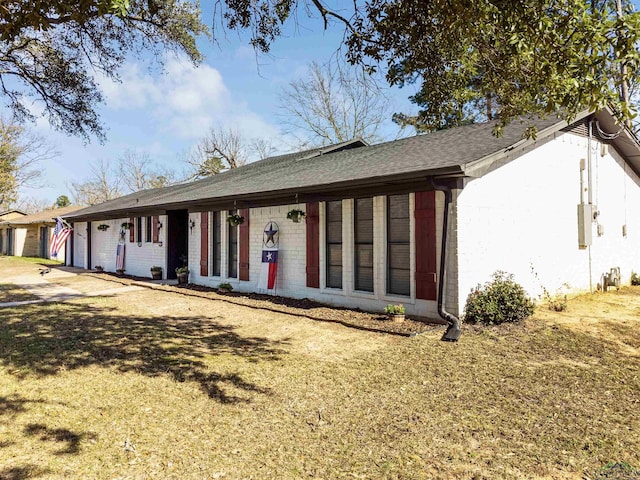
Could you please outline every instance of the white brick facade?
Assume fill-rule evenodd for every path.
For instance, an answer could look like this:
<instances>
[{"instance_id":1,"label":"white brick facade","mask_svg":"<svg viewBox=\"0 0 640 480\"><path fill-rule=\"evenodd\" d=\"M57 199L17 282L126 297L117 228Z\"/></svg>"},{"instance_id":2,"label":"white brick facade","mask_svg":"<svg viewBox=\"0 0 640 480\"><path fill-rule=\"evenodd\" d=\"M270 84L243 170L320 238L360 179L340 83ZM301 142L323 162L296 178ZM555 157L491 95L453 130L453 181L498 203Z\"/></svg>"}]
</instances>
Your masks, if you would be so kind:
<instances>
[{"instance_id":1,"label":"white brick facade","mask_svg":"<svg viewBox=\"0 0 640 480\"><path fill-rule=\"evenodd\" d=\"M410 193L411 277L411 296L396 296L386 294L386 196L374 196L374 293L360 292L354 289L353 199L346 199L342 201L343 216L342 220L343 236L343 289L326 288L326 259L325 214L324 203L320 203L320 288L310 288L306 286L306 223L295 223L286 218L288 211L294 208L305 209L304 205L285 205L251 209L249 218L250 232L250 281L241 281L227 277L227 231L226 212L222 214L221 254L221 276L200 276L200 231L201 213L191 213L189 218L196 226L189 234L189 250L190 282L216 287L222 282L230 282L237 291L269 293L295 298L308 298L330 304L381 312L388 303L404 303L409 314L437 318L436 301L415 300L414 273L415 269L414 196ZM271 221L279 225L279 243L277 285L274 293L257 289L261 267L263 234L266 224ZM437 221L438 256L440 248L443 194L437 193ZM209 254L207 258L212 259L212 220L209 212ZM209 259L209 272L212 272L212 263Z\"/></svg>"},{"instance_id":2,"label":"white brick facade","mask_svg":"<svg viewBox=\"0 0 640 480\"><path fill-rule=\"evenodd\" d=\"M464 188L453 190L450 208L444 303L447 310L456 315L462 315L467 295L476 284L486 282L497 269L509 272L534 296L540 295L543 286L552 294L564 286L571 290L587 290L600 282L601 275L613 267L621 267L623 282L628 282L632 270L640 273L640 180L611 145L605 152L597 141L593 141L592 196L599 213L600 236L597 226L593 224L593 245L588 249L578 249L577 205L580 201L580 160L587 157L587 139L575 134L558 132L544 140L527 147L527 151L514 159L497 157L501 163L480 178L468 181ZM221 267L219 276L213 276L212 214L208 212L208 275L200 275L201 213L191 211L185 224L191 282L213 287L228 281L237 291L267 293L294 298L310 298L324 303L381 312L388 303L403 303L409 315L438 318L436 301L416 300L415 273L416 249L426 247L415 241L415 194L409 195L410 225L410 296L387 295L387 200L383 195L373 196L373 292L356 291L354 279L354 199L342 199L342 289L326 288L326 226L325 203L319 205L319 288L306 287L306 223L293 223L285 217L292 208L306 209L305 204L293 204L249 209L249 281L228 277L228 234L227 211L221 213ZM75 223L74 265L87 268L100 264L108 271L115 270L115 254L121 222L129 222L129 218L91 223L92 259L87 258L86 233L87 223ZM131 242L126 232L126 274L149 277L151 265L160 265L167 277L167 215L162 215L159 243ZM258 290L264 228L271 220L279 225L279 255L276 291L268 292ZM436 194L436 271L439 275L445 195L439 190ZM106 232L96 230L100 223L111 225ZM238 234L238 254L242 248L242 238Z\"/></svg>"},{"instance_id":3,"label":"white brick facade","mask_svg":"<svg viewBox=\"0 0 640 480\"><path fill-rule=\"evenodd\" d=\"M458 307L461 312L471 287L488 280L493 272L500 270L515 274L515 279L534 296L540 295L543 286L553 295L567 283L571 290L590 290L589 262L591 257L591 285L595 288L601 276L612 267L621 267L623 282L628 282L632 270L640 271L640 180L612 147L602 156L599 142L593 140L593 181L593 202L601 213L597 220L605 230L599 237L593 224L593 244L590 250L578 248L577 204L580 200L580 158L587 159L587 139L576 135L558 133L555 138L479 179L471 181L458 196L457 209L459 292ZM622 226L626 225L627 237L622 236ZM584 181L586 189L587 175L585 170Z\"/></svg>"},{"instance_id":4,"label":"white brick facade","mask_svg":"<svg viewBox=\"0 0 640 480\"><path fill-rule=\"evenodd\" d=\"M116 251L122 223L129 222L129 218L116 219L91 222L91 259L88 258L87 241L87 222L79 222L74 225L74 266L91 269L98 265L102 266L105 271L116 272ZM142 242L129 242L129 231L125 231L125 242L126 247L125 262L125 270L126 274L143 277L150 277L150 266L161 266L163 270L163 278L166 278L166 227L166 216L160 215L159 222L164 226L159 229L159 243L153 243L146 239L145 217L142 218ZM109 229L102 231L97 229L100 224L108 225Z\"/></svg>"}]
</instances>

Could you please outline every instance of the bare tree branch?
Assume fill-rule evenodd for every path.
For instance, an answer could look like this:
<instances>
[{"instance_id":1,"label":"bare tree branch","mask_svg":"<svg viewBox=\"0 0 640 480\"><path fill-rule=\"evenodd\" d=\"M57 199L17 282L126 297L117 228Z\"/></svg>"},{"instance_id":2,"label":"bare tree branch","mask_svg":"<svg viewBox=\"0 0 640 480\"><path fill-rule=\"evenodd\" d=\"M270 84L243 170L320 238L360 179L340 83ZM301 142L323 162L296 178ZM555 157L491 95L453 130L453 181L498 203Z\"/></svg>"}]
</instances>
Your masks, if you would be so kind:
<instances>
[{"instance_id":1,"label":"bare tree branch","mask_svg":"<svg viewBox=\"0 0 640 480\"><path fill-rule=\"evenodd\" d=\"M290 82L280 95L280 99L283 122L289 129L288 133L296 136L302 146L315 145L324 145L343 142L360 137L371 143L381 141L380 126L391 118L391 109L388 99L380 91L372 78L360 70L328 64L322 65L314 62L309 65L307 76Z\"/></svg>"},{"instance_id":2,"label":"bare tree branch","mask_svg":"<svg viewBox=\"0 0 640 480\"><path fill-rule=\"evenodd\" d=\"M212 127L206 135L193 148L185 160L190 171L189 178L191 180L218 174L224 171L242 166L252 159L263 159L273 154L276 150L271 141L263 138L246 139L239 131L232 128Z\"/></svg>"},{"instance_id":3,"label":"bare tree branch","mask_svg":"<svg viewBox=\"0 0 640 480\"><path fill-rule=\"evenodd\" d=\"M39 164L56 156L57 152L40 136L28 130L23 126L11 121L0 118L0 207L9 207L18 199L19 189L24 187L37 188L42 185L38 182L43 174Z\"/></svg>"}]
</instances>

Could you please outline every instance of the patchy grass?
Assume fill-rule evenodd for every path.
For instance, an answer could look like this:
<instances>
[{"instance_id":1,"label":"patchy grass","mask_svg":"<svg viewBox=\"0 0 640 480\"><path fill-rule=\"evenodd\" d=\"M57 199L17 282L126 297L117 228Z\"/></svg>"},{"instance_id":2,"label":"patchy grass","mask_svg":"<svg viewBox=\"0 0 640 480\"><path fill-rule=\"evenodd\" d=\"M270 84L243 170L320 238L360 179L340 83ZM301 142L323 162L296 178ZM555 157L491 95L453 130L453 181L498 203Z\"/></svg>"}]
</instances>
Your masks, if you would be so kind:
<instances>
[{"instance_id":1,"label":"patchy grass","mask_svg":"<svg viewBox=\"0 0 640 480\"><path fill-rule=\"evenodd\" d=\"M0 261L4 262L1 265L5 268L19 268L26 265L40 265L53 266L62 265L61 261L50 259L46 259L39 257L24 257L8 256L0 255Z\"/></svg>"},{"instance_id":2,"label":"patchy grass","mask_svg":"<svg viewBox=\"0 0 640 480\"><path fill-rule=\"evenodd\" d=\"M22 301L37 300L38 297L23 289L17 287L13 284L0 283L0 303Z\"/></svg>"},{"instance_id":3,"label":"patchy grass","mask_svg":"<svg viewBox=\"0 0 640 480\"><path fill-rule=\"evenodd\" d=\"M438 331L411 338L387 336L221 302L150 290L56 304L38 304L3 310L0 319L0 478L230 478L353 478L572 479L590 475L615 462L637 468L640 464L640 289L631 289L570 300L569 312L545 312L521 324L487 328L465 327L460 343L440 343ZM597 306L610 312L599 319Z\"/></svg>"}]
</instances>

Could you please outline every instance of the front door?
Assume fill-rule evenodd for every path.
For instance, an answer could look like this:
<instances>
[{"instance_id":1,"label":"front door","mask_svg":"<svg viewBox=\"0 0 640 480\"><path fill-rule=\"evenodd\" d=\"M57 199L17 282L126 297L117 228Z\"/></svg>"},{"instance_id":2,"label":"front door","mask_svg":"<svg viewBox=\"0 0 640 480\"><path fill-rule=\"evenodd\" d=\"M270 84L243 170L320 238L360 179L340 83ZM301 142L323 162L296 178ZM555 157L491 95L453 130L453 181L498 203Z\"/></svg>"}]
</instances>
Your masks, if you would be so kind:
<instances>
[{"instance_id":1,"label":"front door","mask_svg":"<svg viewBox=\"0 0 640 480\"><path fill-rule=\"evenodd\" d=\"M40 248L39 255L42 258L49 258L49 231L48 227L44 226L40 228L40 239L39 244Z\"/></svg>"},{"instance_id":2,"label":"front door","mask_svg":"<svg viewBox=\"0 0 640 480\"><path fill-rule=\"evenodd\" d=\"M168 230L167 234L168 238L167 253L167 279L177 279L175 271L176 268L188 265L188 243L189 219L187 210L167 211L167 216Z\"/></svg>"},{"instance_id":3,"label":"front door","mask_svg":"<svg viewBox=\"0 0 640 480\"><path fill-rule=\"evenodd\" d=\"M13 236L14 230L13 228L9 228L6 230L7 234L7 255L9 256L13 256L14 254L14 241Z\"/></svg>"}]
</instances>

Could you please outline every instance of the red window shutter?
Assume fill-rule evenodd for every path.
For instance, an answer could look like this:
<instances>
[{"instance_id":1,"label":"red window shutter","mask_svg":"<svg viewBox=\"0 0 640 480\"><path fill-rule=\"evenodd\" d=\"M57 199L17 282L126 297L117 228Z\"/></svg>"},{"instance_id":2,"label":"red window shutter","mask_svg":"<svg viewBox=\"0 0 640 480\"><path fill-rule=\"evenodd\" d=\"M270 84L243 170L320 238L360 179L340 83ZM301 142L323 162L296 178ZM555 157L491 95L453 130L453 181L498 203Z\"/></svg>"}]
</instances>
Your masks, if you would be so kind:
<instances>
[{"instance_id":1,"label":"red window shutter","mask_svg":"<svg viewBox=\"0 0 640 480\"><path fill-rule=\"evenodd\" d=\"M250 243L249 230L249 209L242 209L238 212L240 216L244 217L244 222L239 227L239 280L249 281L249 254L250 248L249 241Z\"/></svg>"},{"instance_id":2,"label":"red window shutter","mask_svg":"<svg viewBox=\"0 0 640 480\"><path fill-rule=\"evenodd\" d=\"M130 222L129 235L129 241L132 243L136 242L135 241L135 219L134 217L130 217L129 222Z\"/></svg>"},{"instance_id":3,"label":"red window shutter","mask_svg":"<svg viewBox=\"0 0 640 480\"><path fill-rule=\"evenodd\" d=\"M415 275L416 287L416 298L428 300L437 300L437 269L436 246L436 212L435 191L427 192L415 192L415 219L416 271Z\"/></svg>"},{"instance_id":4,"label":"red window shutter","mask_svg":"<svg viewBox=\"0 0 640 480\"><path fill-rule=\"evenodd\" d=\"M307 287L318 288L320 284L319 279L319 202L306 203L306 283Z\"/></svg>"},{"instance_id":5,"label":"red window shutter","mask_svg":"<svg viewBox=\"0 0 640 480\"><path fill-rule=\"evenodd\" d=\"M152 217L152 243L159 243L159 218L157 215Z\"/></svg>"},{"instance_id":6,"label":"red window shutter","mask_svg":"<svg viewBox=\"0 0 640 480\"><path fill-rule=\"evenodd\" d=\"M209 212L201 212L201 221L200 225L201 229L200 236L200 276L208 276L208 256L209 244L208 239L209 221L208 223L209 216Z\"/></svg>"}]
</instances>

